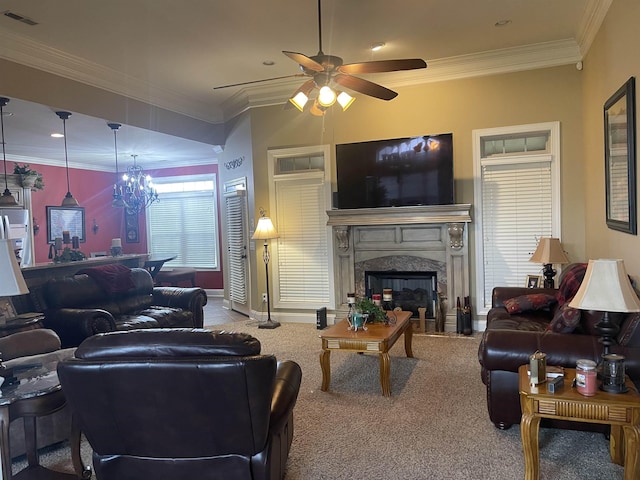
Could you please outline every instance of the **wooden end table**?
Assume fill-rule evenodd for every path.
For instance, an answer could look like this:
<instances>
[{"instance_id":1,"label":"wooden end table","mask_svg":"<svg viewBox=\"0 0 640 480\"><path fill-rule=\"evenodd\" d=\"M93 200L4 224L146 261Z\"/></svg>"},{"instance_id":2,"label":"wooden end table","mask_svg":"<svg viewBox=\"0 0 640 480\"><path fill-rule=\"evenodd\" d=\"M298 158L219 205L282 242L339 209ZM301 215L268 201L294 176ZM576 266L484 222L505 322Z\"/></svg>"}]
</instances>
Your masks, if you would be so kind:
<instances>
[{"instance_id":1,"label":"wooden end table","mask_svg":"<svg viewBox=\"0 0 640 480\"><path fill-rule=\"evenodd\" d=\"M407 357L413 357L412 350L412 325L410 321L412 311L396 311L396 325L387 325L380 323L366 324L368 330L350 331L348 320L344 319L325 330L320 335L322 342L322 352L320 356L320 362L322 373L322 391L328 391L330 382L330 356L331 350L343 350L361 353L379 353L380 375L380 380L383 396L391 396L390 375L390 358L388 352L400 336L404 333L405 343L405 352Z\"/></svg>"},{"instance_id":2,"label":"wooden end table","mask_svg":"<svg viewBox=\"0 0 640 480\"><path fill-rule=\"evenodd\" d=\"M83 465L80 453L80 430L73 415L70 441L72 462L75 474L63 473L47 469L39 464L36 440L36 417L50 414L59 410L65 406L66 400L57 376L57 360L44 363L18 367L13 372L20 381L11 385L2 385L0 393L0 468L2 480L68 480L89 479L92 473L90 468ZM25 442L28 466L13 476L10 452L10 444L9 427L11 420L24 417Z\"/></svg>"},{"instance_id":3,"label":"wooden end table","mask_svg":"<svg viewBox=\"0 0 640 480\"><path fill-rule=\"evenodd\" d=\"M519 387L522 412L521 431L525 464L525 480L539 480L539 452L538 433L541 418L545 418L611 425L610 444L610 454L613 462L624 466L624 480L632 480L640 478L640 394L627 376L626 383L630 391L623 394L610 393L598 390L594 396L584 396L571 386L575 376L575 369L565 368L565 385L555 393L548 393L546 383L535 386L530 385L527 369L529 365L524 365L519 368Z\"/></svg>"},{"instance_id":4,"label":"wooden end table","mask_svg":"<svg viewBox=\"0 0 640 480\"><path fill-rule=\"evenodd\" d=\"M12 319L7 320L6 323L0 325L0 337L4 337L16 333L39 328L43 328L43 323L46 316L42 313L25 313L27 314L22 314Z\"/></svg>"}]
</instances>

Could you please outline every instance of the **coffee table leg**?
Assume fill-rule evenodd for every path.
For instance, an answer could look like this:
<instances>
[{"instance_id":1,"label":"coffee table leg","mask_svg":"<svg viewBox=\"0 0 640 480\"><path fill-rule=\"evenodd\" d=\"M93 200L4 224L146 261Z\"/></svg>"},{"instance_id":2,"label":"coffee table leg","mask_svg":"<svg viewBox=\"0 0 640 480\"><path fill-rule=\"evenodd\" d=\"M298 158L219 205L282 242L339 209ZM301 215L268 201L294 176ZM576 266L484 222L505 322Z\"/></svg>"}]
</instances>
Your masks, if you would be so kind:
<instances>
[{"instance_id":1,"label":"coffee table leg","mask_svg":"<svg viewBox=\"0 0 640 480\"><path fill-rule=\"evenodd\" d=\"M380 379L382 390L383 396L391 396L390 375L390 359L389 354L385 352L379 355L380 359Z\"/></svg>"},{"instance_id":2,"label":"coffee table leg","mask_svg":"<svg viewBox=\"0 0 640 480\"><path fill-rule=\"evenodd\" d=\"M637 425L633 426L624 426L624 455L625 459L624 464L624 480L630 480L640 478L640 456L638 451L640 448L640 426Z\"/></svg>"},{"instance_id":3,"label":"coffee table leg","mask_svg":"<svg viewBox=\"0 0 640 480\"><path fill-rule=\"evenodd\" d=\"M525 480L539 480L539 448L538 437L540 418L529 413L523 413L520 424L525 466Z\"/></svg>"},{"instance_id":4,"label":"coffee table leg","mask_svg":"<svg viewBox=\"0 0 640 480\"><path fill-rule=\"evenodd\" d=\"M405 349L406 356L410 358L413 358L412 348L412 344L413 328L411 322L408 322L406 327L404 331Z\"/></svg>"},{"instance_id":5,"label":"coffee table leg","mask_svg":"<svg viewBox=\"0 0 640 480\"><path fill-rule=\"evenodd\" d=\"M320 362L322 373L322 381L321 390L326 392L329 388L331 376L330 369L330 350L324 349L323 350L320 355Z\"/></svg>"}]
</instances>

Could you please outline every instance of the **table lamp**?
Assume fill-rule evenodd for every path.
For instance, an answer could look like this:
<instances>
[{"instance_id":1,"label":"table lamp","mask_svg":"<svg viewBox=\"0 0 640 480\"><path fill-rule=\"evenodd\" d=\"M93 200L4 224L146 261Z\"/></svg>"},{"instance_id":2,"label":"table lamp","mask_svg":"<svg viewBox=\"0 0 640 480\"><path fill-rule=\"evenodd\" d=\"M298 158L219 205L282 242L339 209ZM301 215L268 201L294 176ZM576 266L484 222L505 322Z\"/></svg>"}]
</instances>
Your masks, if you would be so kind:
<instances>
[{"instance_id":1,"label":"table lamp","mask_svg":"<svg viewBox=\"0 0 640 480\"><path fill-rule=\"evenodd\" d=\"M553 269L553 264L564 264L569 263L569 259L563 249L559 239L555 238L544 237L539 240L538 245L534 253L529 260L531 262L544 264L543 272L544 278L544 288L555 288L554 283L554 277L557 273L555 269Z\"/></svg>"},{"instance_id":2,"label":"table lamp","mask_svg":"<svg viewBox=\"0 0 640 480\"><path fill-rule=\"evenodd\" d=\"M589 260L584 278L578 291L569 304L570 307L585 310L593 310L603 312L603 318L594 326L601 336L600 341L603 345L602 359L607 358L610 354L610 346L615 343L615 338L619 330L619 325L611 321L610 312L625 313L640 311L640 300L633 289L622 260L616 259ZM618 382L603 380L603 390L609 383L620 392ZM599 370L603 376L607 373L602 370L602 360L599 364Z\"/></svg>"},{"instance_id":3,"label":"table lamp","mask_svg":"<svg viewBox=\"0 0 640 480\"><path fill-rule=\"evenodd\" d=\"M265 264L266 280L267 315L267 320L258 324L258 328L273 329L279 327L281 323L274 321L272 321L270 315L270 303L269 280L268 265L270 260L270 256L268 248L268 240L271 239L278 238L278 234L270 218L266 216L266 212L262 209L260 209L261 218L259 218L257 226L252 238L254 240L264 240L263 260Z\"/></svg>"}]
</instances>

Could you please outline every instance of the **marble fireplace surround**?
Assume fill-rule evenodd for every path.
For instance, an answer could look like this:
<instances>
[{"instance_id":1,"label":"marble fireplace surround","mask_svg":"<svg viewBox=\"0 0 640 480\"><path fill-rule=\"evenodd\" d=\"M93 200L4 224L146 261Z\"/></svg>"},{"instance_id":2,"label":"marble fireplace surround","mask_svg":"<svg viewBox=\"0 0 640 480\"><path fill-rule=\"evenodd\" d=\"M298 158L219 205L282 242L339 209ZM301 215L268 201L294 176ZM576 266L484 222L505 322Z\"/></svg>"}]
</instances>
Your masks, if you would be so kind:
<instances>
[{"instance_id":1,"label":"marble fireplace surround","mask_svg":"<svg viewBox=\"0 0 640 480\"><path fill-rule=\"evenodd\" d=\"M456 331L456 298L470 296L468 241L468 225L471 221L471 204L455 204L451 205L332 210L326 212L329 218L327 223L333 230L333 251L334 281L336 300L336 319L346 316L347 309L346 294L354 291L359 298L364 294L364 271L436 271L438 278L438 291L445 297L447 316L445 326L445 331Z\"/></svg>"}]
</instances>

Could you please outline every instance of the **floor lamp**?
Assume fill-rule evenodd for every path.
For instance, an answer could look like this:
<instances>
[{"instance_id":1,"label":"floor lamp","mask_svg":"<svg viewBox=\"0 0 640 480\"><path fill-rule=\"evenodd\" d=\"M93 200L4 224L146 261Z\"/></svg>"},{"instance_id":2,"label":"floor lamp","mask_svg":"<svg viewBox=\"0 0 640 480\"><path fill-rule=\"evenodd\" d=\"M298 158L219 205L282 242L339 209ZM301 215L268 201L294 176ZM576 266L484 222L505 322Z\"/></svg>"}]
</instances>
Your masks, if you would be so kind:
<instances>
[{"instance_id":1,"label":"floor lamp","mask_svg":"<svg viewBox=\"0 0 640 480\"><path fill-rule=\"evenodd\" d=\"M270 302L269 279L269 274L268 265L270 260L270 256L268 248L268 240L278 238L278 234L270 218L266 216L266 212L262 209L260 209L261 218L259 218L252 240L264 240L263 260L265 265L266 279L267 316L267 320L258 324L258 328L273 329L279 327L281 323L274 321L272 321L270 315Z\"/></svg>"}]
</instances>

